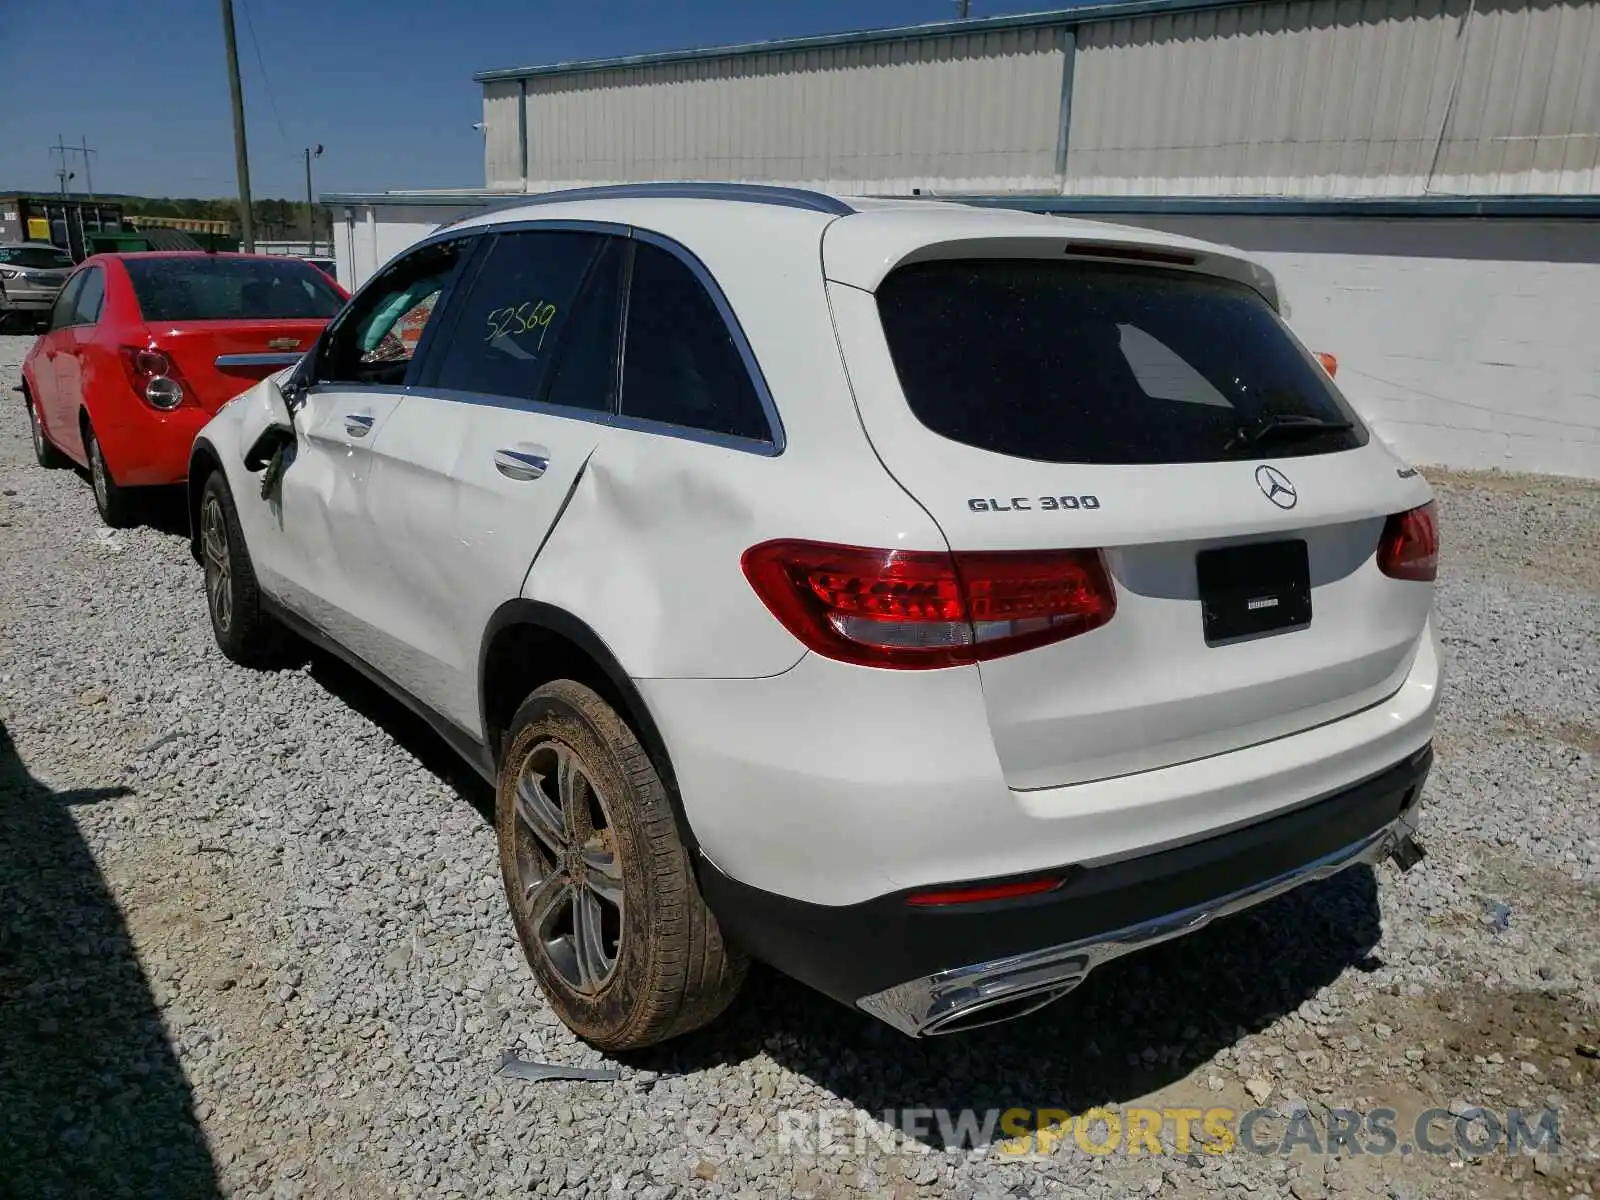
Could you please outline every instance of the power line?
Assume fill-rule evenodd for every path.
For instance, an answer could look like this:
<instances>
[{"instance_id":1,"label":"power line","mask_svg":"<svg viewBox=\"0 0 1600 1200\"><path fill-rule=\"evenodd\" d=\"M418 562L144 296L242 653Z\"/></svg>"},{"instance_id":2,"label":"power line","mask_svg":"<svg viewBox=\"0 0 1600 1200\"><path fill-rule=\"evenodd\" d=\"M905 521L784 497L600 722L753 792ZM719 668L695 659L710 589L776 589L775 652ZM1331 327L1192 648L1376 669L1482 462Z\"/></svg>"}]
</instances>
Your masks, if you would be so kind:
<instances>
[{"instance_id":1,"label":"power line","mask_svg":"<svg viewBox=\"0 0 1600 1200\"><path fill-rule=\"evenodd\" d=\"M274 95L254 28L248 0L240 0L240 5L244 12L247 28L262 77L264 86L285 153L290 153L289 141Z\"/></svg>"}]
</instances>

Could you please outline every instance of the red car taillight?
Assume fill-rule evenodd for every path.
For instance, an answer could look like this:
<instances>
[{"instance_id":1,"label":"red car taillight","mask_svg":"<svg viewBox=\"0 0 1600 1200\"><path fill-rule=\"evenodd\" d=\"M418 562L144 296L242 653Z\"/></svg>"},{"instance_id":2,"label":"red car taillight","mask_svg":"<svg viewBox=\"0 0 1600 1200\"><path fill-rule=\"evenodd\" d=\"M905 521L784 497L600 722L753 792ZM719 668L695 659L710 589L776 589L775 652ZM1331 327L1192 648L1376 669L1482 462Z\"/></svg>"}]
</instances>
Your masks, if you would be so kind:
<instances>
[{"instance_id":1,"label":"red car taillight","mask_svg":"<svg viewBox=\"0 0 1600 1200\"><path fill-rule=\"evenodd\" d=\"M742 563L747 579L774 616L807 647L827 657L859 665L908 669L924 669L974 663L1059 641L1104 625L1115 614L1115 593L1099 551L983 552L898 551L785 540L761 543L744 554Z\"/></svg>"},{"instance_id":2,"label":"red car taillight","mask_svg":"<svg viewBox=\"0 0 1600 1200\"><path fill-rule=\"evenodd\" d=\"M121 357L131 384L136 392L152 407L162 411L170 411L183 403L185 392L182 377L168 355L159 348L127 345L120 347Z\"/></svg>"},{"instance_id":3,"label":"red car taillight","mask_svg":"<svg viewBox=\"0 0 1600 1200\"><path fill-rule=\"evenodd\" d=\"M1439 545L1439 540L1434 503L1430 502L1417 508L1389 516L1381 536L1378 552L1378 565L1383 574L1397 579L1430 582L1436 580Z\"/></svg>"}]
</instances>

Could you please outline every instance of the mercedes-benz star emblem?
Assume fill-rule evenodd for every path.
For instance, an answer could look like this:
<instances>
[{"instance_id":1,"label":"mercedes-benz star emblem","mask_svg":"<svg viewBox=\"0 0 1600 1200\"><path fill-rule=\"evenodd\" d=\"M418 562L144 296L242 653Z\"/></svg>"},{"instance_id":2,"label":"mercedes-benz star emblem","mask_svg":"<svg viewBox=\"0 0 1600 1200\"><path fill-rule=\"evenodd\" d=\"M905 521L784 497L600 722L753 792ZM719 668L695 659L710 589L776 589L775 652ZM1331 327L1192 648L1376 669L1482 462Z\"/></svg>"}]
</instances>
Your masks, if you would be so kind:
<instances>
[{"instance_id":1,"label":"mercedes-benz star emblem","mask_svg":"<svg viewBox=\"0 0 1600 1200\"><path fill-rule=\"evenodd\" d=\"M1279 507L1285 509L1292 509L1297 504L1297 493L1294 486L1286 476L1276 468L1268 465L1262 465L1256 469L1255 479L1266 498Z\"/></svg>"}]
</instances>

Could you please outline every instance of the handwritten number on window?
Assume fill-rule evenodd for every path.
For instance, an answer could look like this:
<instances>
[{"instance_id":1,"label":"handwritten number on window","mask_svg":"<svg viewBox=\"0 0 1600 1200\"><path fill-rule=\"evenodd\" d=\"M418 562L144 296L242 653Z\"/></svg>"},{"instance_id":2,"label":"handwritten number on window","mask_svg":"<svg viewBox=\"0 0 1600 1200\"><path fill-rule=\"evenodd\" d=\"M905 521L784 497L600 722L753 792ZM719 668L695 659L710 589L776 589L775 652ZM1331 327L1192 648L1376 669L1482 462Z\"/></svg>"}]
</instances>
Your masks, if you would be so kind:
<instances>
[{"instance_id":1,"label":"handwritten number on window","mask_svg":"<svg viewBox=\"0 0 1600 1200\"><path fill-rule=\"evenodd\" d=\"M485 341L492 342L501 337L518 337L528 334L538 333L534 351L541 349L550 324L557 311L556 305L542 301L526 301L518 305L493 309L487 315L488 332Z\"/></svg>"}]
</instances>

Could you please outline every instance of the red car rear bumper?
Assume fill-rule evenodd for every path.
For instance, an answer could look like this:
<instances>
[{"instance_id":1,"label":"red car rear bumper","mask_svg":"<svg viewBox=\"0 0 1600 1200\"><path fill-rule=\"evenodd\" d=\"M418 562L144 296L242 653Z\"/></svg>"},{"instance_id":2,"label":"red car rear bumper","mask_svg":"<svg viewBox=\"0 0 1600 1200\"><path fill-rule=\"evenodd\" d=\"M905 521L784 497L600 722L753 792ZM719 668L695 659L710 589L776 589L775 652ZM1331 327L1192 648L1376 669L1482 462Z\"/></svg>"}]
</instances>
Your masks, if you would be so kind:
<instances>
[{"instance_id":1,"label":"red car rear bumper","mask_svg":"<svg viewBox=\"0 0 1600 1200\"><path fill-rule=\"evenodd\" d=\"M90 413L112 478L121 486L150 486L178 484L187 481L190 452L197 433L209 422L212 414L188 401L171 412L161 412L130 396L118 403L112 412Z\"/></svg>"}]
</instances>

